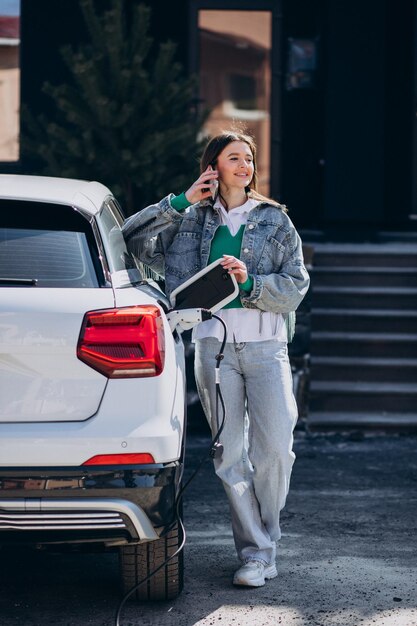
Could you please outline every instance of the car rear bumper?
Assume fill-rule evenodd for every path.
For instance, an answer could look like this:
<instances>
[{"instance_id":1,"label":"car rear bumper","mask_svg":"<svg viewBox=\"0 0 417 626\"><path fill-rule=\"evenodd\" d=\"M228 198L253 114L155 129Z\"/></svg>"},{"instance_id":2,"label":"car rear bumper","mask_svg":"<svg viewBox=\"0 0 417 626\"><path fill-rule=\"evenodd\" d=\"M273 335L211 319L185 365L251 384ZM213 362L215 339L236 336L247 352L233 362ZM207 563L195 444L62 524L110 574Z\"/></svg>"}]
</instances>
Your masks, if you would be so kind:
<instances>
[{"instance_id":1,"label":"car rear bumper","mask_svg":"<svg viewBox=\"0 0 417 626\"><path fill-rule=\"evenodd\" d=\"M164 528L175 519L175 501L182 474L182 466L180 462L163 465L122 466L85 468L46 468L22 469L12 468L0 470L0 542L51 543L66 543L95 542L110 545L152 540L157 538Z\"/></svg>"}]
</instances>

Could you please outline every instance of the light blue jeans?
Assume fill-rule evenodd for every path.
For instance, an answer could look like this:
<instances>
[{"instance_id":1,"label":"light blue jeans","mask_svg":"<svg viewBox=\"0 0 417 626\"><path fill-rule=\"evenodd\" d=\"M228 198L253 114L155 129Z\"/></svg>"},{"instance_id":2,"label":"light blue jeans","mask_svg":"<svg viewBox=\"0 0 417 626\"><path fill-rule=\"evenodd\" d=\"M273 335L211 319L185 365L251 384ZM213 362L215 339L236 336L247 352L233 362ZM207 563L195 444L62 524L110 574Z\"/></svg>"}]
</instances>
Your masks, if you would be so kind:
<instances>
[{"instance_id":1,"label":"light blue jeans","mask_svg":"<svg viewBox=\"0 0 417 626\"><path fill-rule=\"evenodd\" d=\"M297 418L297 408L292 389L292 378L286 342L273 340L255 342L239 343L227 343L220 367L220 385L226 408L226 421L220 440L224 447L222 457L214 460L215 471L223 483L230 505L234 541L239 559L243 562L254 558L268 564L275 562L277 540L281 537L279 519L288 493L292 466L296 457L293 452L293 431ZM195 376L202 405L214 435L217 431L215 385L215 358L220 348L220 341L210 337L197 340L195 347ZM219 403L220 420L223 412Z\"/></svg>"}]
</instances>

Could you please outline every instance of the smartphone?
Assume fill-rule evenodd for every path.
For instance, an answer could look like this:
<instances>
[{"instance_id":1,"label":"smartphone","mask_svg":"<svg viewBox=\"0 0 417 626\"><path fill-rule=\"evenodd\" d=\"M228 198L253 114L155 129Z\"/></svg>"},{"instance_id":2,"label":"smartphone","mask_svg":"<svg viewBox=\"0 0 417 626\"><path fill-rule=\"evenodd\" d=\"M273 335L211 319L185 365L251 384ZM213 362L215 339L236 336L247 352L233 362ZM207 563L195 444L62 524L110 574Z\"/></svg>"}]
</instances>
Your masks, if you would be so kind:
<instances>
[{"instance_id":1,"label":"smartphone","mask_svg":"<svg viewBox=\"0 0 417 626\"><path fill-rule=\"evenodd\" d=\"M215 200L217 195L218 191L219 184L217 180L213 180L210 186L211 196L212 194L212 199Z\"/></svg>"},{"instance_id":2,"label":"smartphone","mask_svg":"<svg viewBox=\"0 0 417 626\"><path fill-rule=\"evenodd\" d=\"M206 191L210 190L213 199L214 201L217 195L218 189L219 184L217 179L212 179L209 184L209 186ZM213 170L215 169L214 164L210 164L211 169Z\"/></svg>"}]
</instances>

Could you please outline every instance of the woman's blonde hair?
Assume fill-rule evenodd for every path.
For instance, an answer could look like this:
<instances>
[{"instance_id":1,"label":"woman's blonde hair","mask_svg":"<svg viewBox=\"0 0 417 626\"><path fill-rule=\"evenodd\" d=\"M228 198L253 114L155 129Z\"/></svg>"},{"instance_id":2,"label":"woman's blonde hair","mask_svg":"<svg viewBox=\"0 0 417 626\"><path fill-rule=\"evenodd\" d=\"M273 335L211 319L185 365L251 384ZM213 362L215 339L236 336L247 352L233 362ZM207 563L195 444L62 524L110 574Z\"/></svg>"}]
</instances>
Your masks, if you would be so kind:
<instances>
[{"instance_id":1,"label":"woman's blonde hair","mask_svg":"<svg viewBox=\"0 0 417 626\"><path fill-rule=\"evenodd\" d=\"M249 197L253 198L260 201L264 201L274 205L284 207L274 200L263 195L257 191L257 151L255 141L249 134L238 131L226 130L212 137L207 144L200 161L200 173L204 172L210 164L216 170L217 159L219 155L229 143L236 141L245 142L249 147L252 153L253 158L254 172L252 179L249 184L245 189Z\"/></svg>"}]
</instances>

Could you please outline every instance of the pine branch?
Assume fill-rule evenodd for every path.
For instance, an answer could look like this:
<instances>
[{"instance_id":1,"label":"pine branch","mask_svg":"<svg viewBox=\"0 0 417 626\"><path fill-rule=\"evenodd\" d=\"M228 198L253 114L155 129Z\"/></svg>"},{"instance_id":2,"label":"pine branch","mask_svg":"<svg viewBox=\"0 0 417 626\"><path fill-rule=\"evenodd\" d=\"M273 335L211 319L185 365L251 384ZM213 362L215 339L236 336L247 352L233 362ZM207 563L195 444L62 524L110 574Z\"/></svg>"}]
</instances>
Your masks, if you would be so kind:
<instances>
[{"instance_id":1,"label":"pine branch","mask_svg":"<svg viewBox=\"0 0 417 626\"><path fill-rule=\"evenodd\" d=\"M161 43L154 51L152 39L149 35L150 6L134 3L127 12L127 0L110 0L108 11L99 12L98 3L93 0L79 0L90 41L75 48L68 46L62 49L62 58L71 76L71 83L53 86L45 82L43 89L54 104L55 112L52 119L34 115L28 110L23 110L24 136L22 147L26 153L43 161L42 172L55 175L95 179L107 185L116 193L122 193L122 201L128 202L127 213L171 191L179 193L197 172L197 157L201 148L197 138L205 115L197 115L192 109L193 98L196 91L196 79L186 77L180 64L176 62L176 45L172 42Z\"/></svg>"}]
</instances>

